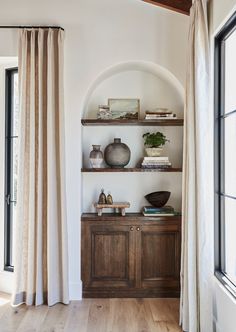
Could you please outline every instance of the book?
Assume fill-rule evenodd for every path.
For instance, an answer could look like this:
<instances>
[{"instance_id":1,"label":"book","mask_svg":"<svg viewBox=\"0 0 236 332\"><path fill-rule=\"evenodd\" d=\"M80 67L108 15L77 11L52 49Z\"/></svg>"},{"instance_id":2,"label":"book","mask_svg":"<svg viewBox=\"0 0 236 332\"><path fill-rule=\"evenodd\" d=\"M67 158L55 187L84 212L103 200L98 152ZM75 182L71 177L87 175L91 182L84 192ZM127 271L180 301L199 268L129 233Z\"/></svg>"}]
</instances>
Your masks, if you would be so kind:
<instances>
[{"instance_id":1,"label":"book","mask_svg":"<svg viewBox=\"0 0 236 332\"><path fill-rule=\"evenodd\" d=\"M146 118L151 117L158 117L156 118L163 117L176 117L176 114L170 113L167 114L163 113L162 114L158 113L146 113Z\"/></svg>"},{"instance_id":2,"label":"book","mask_svg":"<svg viewBox=\"0 0 236 332\"><path fill-rule=\"evenodd\" d=\"M169 120L173 120L177 119L176 115L175 117L167 117L161 116L163 117L151 116L145 116L145 120L164 120L168 119Z\"/></svg>"},{"instance_id":3,"label":"book","mask_svg":"<svg viewBox=\"0 0 236 332\"><path fill-rule=\"evenodd\" d=\"M147 161L169 161L169 158L167 157L144 157L144 159L142 160Z\"/></svg>"},{"instance_id":4,"label":"book","mask_svg":"<svg viewBox=\"0 0 236 332\"><path fill-rule=\"evenodd\" d=\"M142 165L170 165L172 164L168 161L144 161L143 160Z\"/></svg>"},{"instance_id":5,"label":"book","mask_svg":"<svg viewBox=\"0 0 236 332\"><path fill-rule=\"evenodd\" d=\"M169 212L171 213L147 213L143 211L143 215L148 217L152 216L159 217L171 216L175 216L175 213Z\"/></svg>"},{"instance_id":6,"label":"book","mask_svg":"<svg viewBox=\"0 0 236 332\"><path fill-rule=\"evenodd\" d=\"M174 208L171 206L165 205L165 206L158 208L159 207L149 206L144 206L143 209L145 212L171 212L169 211L174 212Z\"/></svg>"},{"instance_id":7,"label":"book","mask_svg":"<svg viewBox=\"0 0 236 332\"><path fill-rule=\"evenodd\" d=\"M141 168L146 169L164 169L169 168L171 167L171 163L170 165L141 165Z\"/></svg>"}]
</instances>

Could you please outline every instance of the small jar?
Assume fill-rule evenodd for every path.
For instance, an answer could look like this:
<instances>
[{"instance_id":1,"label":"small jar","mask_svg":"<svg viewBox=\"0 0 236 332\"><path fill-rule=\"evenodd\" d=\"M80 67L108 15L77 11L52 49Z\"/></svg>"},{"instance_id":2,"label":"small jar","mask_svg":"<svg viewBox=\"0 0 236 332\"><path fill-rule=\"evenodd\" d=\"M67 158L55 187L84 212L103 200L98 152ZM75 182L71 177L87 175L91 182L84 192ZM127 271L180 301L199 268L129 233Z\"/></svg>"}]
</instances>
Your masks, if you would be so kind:
<instances>
[{"instance_id":1,"label":"small jar","mask_svg":"<svg viewBox=\"0 0 236 332\"><path fill-rule=\"evenodd\" d=\"M89 156L90 162L92 168L101 168L101 166L103 162L103 154L101 150L100 149L101 145L91 145L93 146L93 150L91 151Z\"/></svg>"},{"instance_id":2,"label":"small jar","mask_svg":"<svg viewBox=\"0 0 236 332\"><path fill-rule=\"evenodd\" d=\"M98 109L97 118L100 119L111 119L111 114L110 107L107 105L99 105Z\"/></svg>"}]
</instances>

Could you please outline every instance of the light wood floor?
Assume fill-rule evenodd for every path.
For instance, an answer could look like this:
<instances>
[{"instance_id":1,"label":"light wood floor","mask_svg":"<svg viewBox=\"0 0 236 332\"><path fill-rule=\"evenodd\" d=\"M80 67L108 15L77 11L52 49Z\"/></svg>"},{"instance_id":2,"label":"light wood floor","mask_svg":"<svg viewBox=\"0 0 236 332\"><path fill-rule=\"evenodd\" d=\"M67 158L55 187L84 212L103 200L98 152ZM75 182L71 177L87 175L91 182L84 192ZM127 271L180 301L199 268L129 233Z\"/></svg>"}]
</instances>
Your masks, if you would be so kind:
<instances>
[{"instance_id":1,"label":"light wood floor","mask_svg":"<svg viewBox=\"0 0 236 332\"><path fill-rule=\"evenodd\" d=\"M178 311L179 301L176 299L85 299L82 301L73 301L69 306L58 304L49 308L47 306L33 307L27 307L23 305L15 309L10 306L9 301L9 297L0 293L0 331L3 332L94 332L178 332L182 331L178 325Z\"/></svg>"}]
</instances>

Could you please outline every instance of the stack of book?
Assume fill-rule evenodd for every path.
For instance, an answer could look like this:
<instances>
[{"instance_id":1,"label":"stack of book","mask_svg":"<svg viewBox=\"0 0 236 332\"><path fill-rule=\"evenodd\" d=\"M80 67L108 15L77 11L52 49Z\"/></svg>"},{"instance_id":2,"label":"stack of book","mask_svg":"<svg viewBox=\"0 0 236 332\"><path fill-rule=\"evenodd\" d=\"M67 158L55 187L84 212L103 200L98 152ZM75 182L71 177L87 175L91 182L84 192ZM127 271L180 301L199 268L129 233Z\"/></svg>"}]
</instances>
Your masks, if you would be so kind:
<instances>
[{"instance_id":1,"label":"stack of book","mask_svg":"<svg viewBox=\"0 0 236 332\"><path fill-rule=\"evenodd\" d=\"M141 167L146 169L161 168L170 168L172 166L170 162L168 157L144 157L144 158L141 164Z\"/></svg>"},{"instance_id":2,"label":"stack of book","mask_svg":"<svg viewBox=\"0 0 236 332\"><path fill-rule=\"evenodd\" d=\"M169 120L173 119L177 119L176 114L173 114L173 112L167 109L163 108L158 108L150 111L148 110L144 113L146 113L145 118L145 120L164 120L168 119Z\"/></svg>"},{"instance_id":3,"label":"stack of book","mask_svg":"<svg viewBox=\"0 0 236 332\"><path fill-rule=\"evenodd\" d=\"M151 206L144 206L142 210L144 216L154 216L158 217L165 216L173 216L178 214L174 209L173 207L169 206L166 205L166 206L159 208Z\"/></svg>"}]
</instances>

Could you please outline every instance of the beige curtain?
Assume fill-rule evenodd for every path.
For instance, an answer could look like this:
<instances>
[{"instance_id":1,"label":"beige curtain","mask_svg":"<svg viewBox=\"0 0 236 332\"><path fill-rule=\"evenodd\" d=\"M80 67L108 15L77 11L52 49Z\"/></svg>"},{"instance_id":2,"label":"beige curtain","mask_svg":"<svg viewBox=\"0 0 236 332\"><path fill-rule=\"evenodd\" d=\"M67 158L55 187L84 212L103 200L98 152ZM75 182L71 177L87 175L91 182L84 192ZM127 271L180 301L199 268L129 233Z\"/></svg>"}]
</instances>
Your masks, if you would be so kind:
<instances>
[{"instance_id":1,"label":"beige curtain","mask_svg":"<svg viewBox=\"0 0 236 332\"><path fill-rule=\"evenodd\" d=\"M195 0L191 9L190 16L189 46L185 112L184 143L183 194L182 252L181 275L181 305L180 319L184 331L195 332L212 332L212 311L211 307L212 299L211 288L212 284L211 279L213 276L213 246L212 233L209 216L213 208L212 199L213 201L213 164L211 158L211 150L213 146L212 114L210 113L209 98L210 89L209 88L209 48L208 33L207 10L207 0Z\"/></svg>"},{"instance_id":2,"label":"beige curtain","mask_svg":"<svg viewBox=\"0 0 236 332\"><path fill-rule=\"evenodd\" d=\"M64 133L63 102L63 54L64 32L59 29L25 29L20 31L19 42L19 76L20 98L19 162L18 187L18 214L16 226L15 253L15 284L13 296L13 305L22 303L39 305L45 303L52 305L58 302L69 303L68 290L68 267L65 183Z\"/></svg>"}]
</instances>

